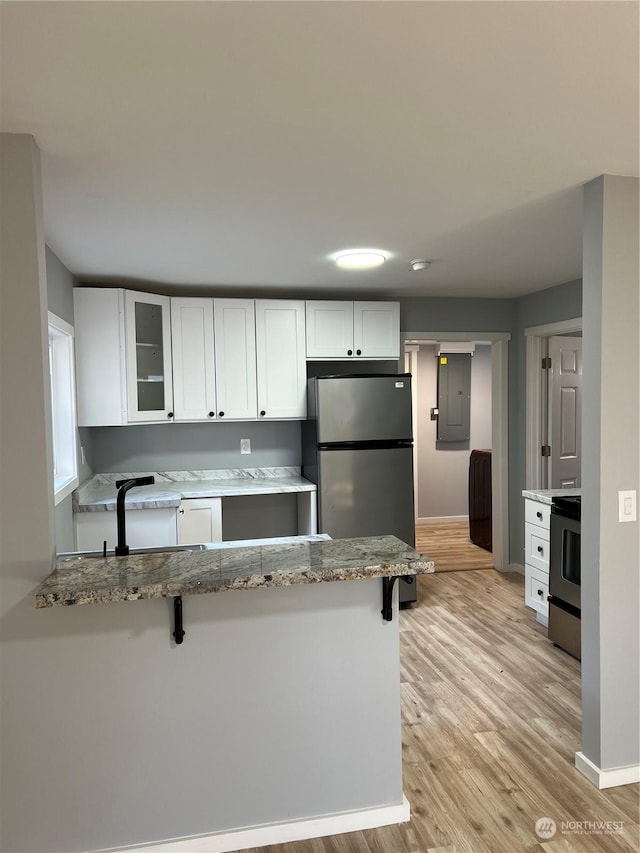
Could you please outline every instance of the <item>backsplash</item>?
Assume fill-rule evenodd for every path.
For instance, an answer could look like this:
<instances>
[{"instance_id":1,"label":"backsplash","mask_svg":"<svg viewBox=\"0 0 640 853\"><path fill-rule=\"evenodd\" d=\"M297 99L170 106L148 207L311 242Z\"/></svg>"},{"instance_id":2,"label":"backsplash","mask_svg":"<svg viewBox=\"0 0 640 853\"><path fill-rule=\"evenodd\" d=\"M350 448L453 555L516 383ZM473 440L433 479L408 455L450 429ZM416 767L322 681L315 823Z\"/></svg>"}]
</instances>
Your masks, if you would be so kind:
<instances>
[{"instance_id":1,"label":"backsplash","mask_svg":"<svg viewBox=\"0 0 640 853\"><path fill-rule=\"evenodd\" d=\"M207 471L219 469L247 469L301 466L300 421L282 421L277 422L208 423L196 424L155 424L89 428L90 436L91 467L95 473L109 473L127 471ZM240 438L248 438L251 443L251 454L240 454Z\"/></svg>"}]
</instances>

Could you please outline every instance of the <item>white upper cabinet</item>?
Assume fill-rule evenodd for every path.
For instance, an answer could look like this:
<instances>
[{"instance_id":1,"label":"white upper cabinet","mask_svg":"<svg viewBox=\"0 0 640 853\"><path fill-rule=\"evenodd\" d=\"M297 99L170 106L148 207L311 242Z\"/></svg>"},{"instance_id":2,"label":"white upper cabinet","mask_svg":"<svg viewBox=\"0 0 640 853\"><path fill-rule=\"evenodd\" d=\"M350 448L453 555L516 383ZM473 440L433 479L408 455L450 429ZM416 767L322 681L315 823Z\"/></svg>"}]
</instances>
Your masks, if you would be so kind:
<instances>
[{"instance_id":1,"label":"white upper cabinet","mask_svg":"<svg viewBox=\"0 0 640 853\"><path fill-rule=\"evenodd\" d=\"M305 305L304 301L286 300L255 300L256 318L257 394L259 419L304 419L306 415Z\"/></svg>"},{"instance_id":2,"label":"white upper cabinet","mask_svg":"<svg viewBox=\"0 0 640 853\"><path fill-rule=\"evenodd\" d=\"M123 425L127 422L126 367L124 312L124 291L116 288L73 288L76 371L76 394L79 426L100 426Z\"/></svg>"},{"instance_id":3,"label":"white upper cabinet","mask_svg":"<svg viewBox=\"0 0 640 853\"><path fill-rule=\"evenodd\" d=\"M400 345L399 302L352 302L319 300L306 302L307 360L346 360L351 359L370 360L399 359Z\"/></svg>"},{"instance_id":4,"label":"white upper cabinet","mask_svg":"<svg viewBox=\"0 0 640 853\"><path fill-rule=\"evenodd\" d=\"M176 422L187 421L210 421L217 418L214 355L214 331L213 300L209 298L189 298L173 297L171 301L171 329L173 370L174 418Z\"/></svg>"},{"instance_id":5,"label":"white upper cabinet","mask_svg":"<svg viewBox=\"0 0 640 853\"><path fill-rule=\"evenodd\" d=\"M173 418L173 395L171 353L170 298L137 292L125 291L125 317L127 360L128 422L160 421Z\"/></svg>"},{"instance_id":6,"label":"white upper cabinet","mask_svg":"<svg viewBox=\"0 0 640 853\"><path fill-rule=\"evenodd\" d=\"M368 359L400 359L400 325L399 302L354 302L354 346L355 356Z\"/></svg>"},{"instance_id":7,"label":"white upper cabinet","mask_svg":"<svg viewBox=\"0 0 640 853\"><path fill-rule=\"evenodd\" d=\"M308 359L320 360L340 358L344 360L353 356L353 302L335 301L326 301L306 301L306 353Z\"/></svg>"},{"instance_id":8,"label":"white upper cabinet","mask_svg":"<svg viewBox=\"0 0 640 853\"><path fill-rule=\"evenodd\" d=\"M166 297L114 288L74 288L78 426L101 426L143 422L208 422L223 420L271 420L306 418L306 361L383 360L399 359L399 302L376 302L228 299Z\"/></svg>"},{"instance_id":9,"label":"white upper cabinet","mask_svg":"<svg viewBox=\"0 0 640 853\"><path fill-rule=\"evenodd\" d=\"M217 419L257 419L255 326L255 314L254 299L214 299L215 363L217 406Z\"/></svg>"}]
</instances>

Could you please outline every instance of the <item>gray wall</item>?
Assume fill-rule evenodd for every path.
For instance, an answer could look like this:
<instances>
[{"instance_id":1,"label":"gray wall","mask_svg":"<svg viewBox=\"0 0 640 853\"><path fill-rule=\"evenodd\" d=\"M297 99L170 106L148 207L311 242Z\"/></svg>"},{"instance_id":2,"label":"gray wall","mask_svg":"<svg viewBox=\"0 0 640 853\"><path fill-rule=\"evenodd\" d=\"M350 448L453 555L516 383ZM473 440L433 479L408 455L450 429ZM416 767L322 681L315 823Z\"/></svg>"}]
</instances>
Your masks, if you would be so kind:
<instances>
[{"instance_id":1,"label":"gray wall","mask_svg":"<svg viewBox=\"0 0 640 853\"><path fill-rule=\"evenodd\" d=\"M418 517L423 518L461 516L468 516L468 478L470 453L472 449L491 449L491 346L479 345L471 361L471 400L470 441L436 445L436 432L437 422L430 419L430 408L437 406L437 363L435 346L421 346L418 355L417 416L418 476Z\"/></svg>"},{"instance_id":2,"label":"gray wall","mask_svg":"<svg viewBox=\"0 0 640 853\"><path fill-rule=\"evenodd\" d=\"M400 299L401 330L406 333L428 331L513 332L516 314L516 299L463 298L411 298Z\"/></svg>"},{"instance_id":3,"label":"gray wall","mask_svg":"<svg viewBox=\"0 0 640 853\"><path fill-rule=\"evenodd\" d=\"M0 816L0 849L17 853L56 853L111 848L259 823L402 802L397 620L386 626L380 618L380 583L376 580L194 596L185 601L186 640L179 648L170 643L170 603L162 600L35 610L33 593L51 570L54 542L46 320L47 301L39 155L31 136L0 136L2 312L0 322L2 417L0 501L0 632L1 650L0 735L2 744Z\"/></svg>"},{"instance_id":4,"label":"gray wall","mask_svg":"<svg viewBox=\"0 0 640 853\"><path fill-rule=\"evenodd\" d=\"M74 322L73 299L72 291L77 282L75 278L50 249L46 246L46 270L48 310L73 326ZM56 550L60 552L73 550L74 544L72 498L69 496L55 507L55 532ZM91 435L87 428L78 430L78 465L79 481L82 482L90 476L92 471L89 465L91 450ZM82 462L81 445L85 452L85 463Z\"/></svg>"},{"instance_id":5,"label":"gray wall","mask_svg":"<svg viewBox=\"0 0 640 853\"><path fill-rule=\"evenodd\" d=\"M249 468L300 465L301 450L300 421L285 422L268 422L137 425L133 426L92 428L92 463L96 472L126 472L200 470L224 468ZM240 455L240 438L251 439L252 454Z\"/></svg>"},{"instance_id":6,"label":"gray wall","mask_svg":"<svg viewBox=\"0 0 640 853\"><path fill-rule=\"evenodd\" d=\"M640 576L640 540L637 522L620 524L618 520L618 491L639 489L640 381L640 362L638 178L603 176L586 185L584 195L583 254L584 284L583 340L582 569L582 598L583 754L599 768L606 769L640 764Z\"/></svg>"},{"instance_id":7,"label":"gray wall","mask_svg":"<svg viewBox=\"0 0 640 853\"><path fill-rule=\"evenodd\" d=\"M525 328L582 317L582 280L576 280L521 297L516 302L516 311L514 333L510 355L509 392L509 446L510 544L510 561L519 565L524 566L524 503L520 493L526 486L525 478L526 466L526 351Z\"/></svg>"}]
</instances>

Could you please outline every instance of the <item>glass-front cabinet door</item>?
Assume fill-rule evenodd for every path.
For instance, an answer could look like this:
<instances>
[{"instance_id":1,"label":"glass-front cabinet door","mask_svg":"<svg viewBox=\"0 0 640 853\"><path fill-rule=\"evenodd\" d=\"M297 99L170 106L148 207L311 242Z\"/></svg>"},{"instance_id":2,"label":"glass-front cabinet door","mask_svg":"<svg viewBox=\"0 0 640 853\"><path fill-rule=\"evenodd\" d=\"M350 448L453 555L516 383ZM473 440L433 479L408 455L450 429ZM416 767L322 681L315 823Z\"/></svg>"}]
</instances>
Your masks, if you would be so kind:
<instances>
[{"instance_id":1,"label":"glass-front cabinet door","mask_svg":"<svg viewBox=\"0 0 640 853\"><path fill-rule=\"evenodd\" d=\"M126 291L126 312L128 418L129 422L161 421L173 418L173 404L170 329L170 298L131 291Z\"/></svg>"}]
</instances>

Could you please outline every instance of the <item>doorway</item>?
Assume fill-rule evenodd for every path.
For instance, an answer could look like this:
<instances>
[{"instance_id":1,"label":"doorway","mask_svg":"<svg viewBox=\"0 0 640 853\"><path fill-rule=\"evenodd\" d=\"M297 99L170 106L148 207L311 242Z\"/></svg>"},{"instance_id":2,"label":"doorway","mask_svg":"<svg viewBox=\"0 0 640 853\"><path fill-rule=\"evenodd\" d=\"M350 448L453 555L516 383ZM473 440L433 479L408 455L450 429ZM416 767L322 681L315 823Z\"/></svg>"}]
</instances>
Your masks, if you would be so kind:
<instances>
[{"instance_id":1,"label":"doorway","mask_svg":"<svg viewBox=\"0 0 640 853\"><path fill-rule=\"evenodd\" d=\"M526 476L525 487L532 490L577 487L581 485L581 394L582 372L582 317L525 329L526 345Z\"/></svg>"},{"instance_id":2,"label":"doorway","mask_svg":"<svg viewBox=\"0 0 640 853\"><path fill-rule=\"evenodd\" d=\"M491 513L492 553L471 546L473 558L478 559L478 551L483 567L488 568L492 565L500 571L508 571L508 481L507 406L508 395L507 382L507 350L510 337L509 333L484 333L479 337L477 333L425 332L403 333L403 347L407 352L405 369L415 375L421 347L433 347L441 341L475 343L486 348L490 361L487 379L490 386L490 447L492 451L491 482ZM457 548L456 541L464 545L469 544L468 525L465 513L463 522L455 518L456 513L437 516L439 524L457 524L463 530L447 542L440 557L441 563ZM420 508L420 490L423 495L422 506L424 507L424 486L417 476L415 485L416 489L415 502L419 520L422 516ZM421 409L436 407L436 400L420 400ZM445 485L436 481L425 488L437 490ZM420 440L417 425L414 421L414 435ZM436 559L427 546L424 550ZM414 419L417 408L414 404ZM421 531L417 529L419 540Z\"/></svg>"}]
</instances>

